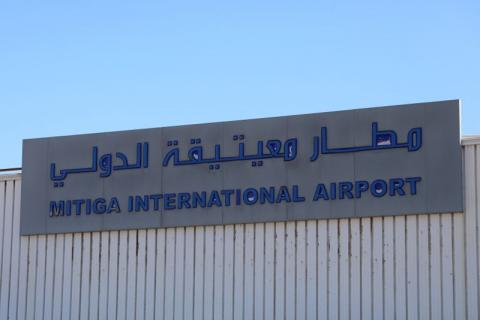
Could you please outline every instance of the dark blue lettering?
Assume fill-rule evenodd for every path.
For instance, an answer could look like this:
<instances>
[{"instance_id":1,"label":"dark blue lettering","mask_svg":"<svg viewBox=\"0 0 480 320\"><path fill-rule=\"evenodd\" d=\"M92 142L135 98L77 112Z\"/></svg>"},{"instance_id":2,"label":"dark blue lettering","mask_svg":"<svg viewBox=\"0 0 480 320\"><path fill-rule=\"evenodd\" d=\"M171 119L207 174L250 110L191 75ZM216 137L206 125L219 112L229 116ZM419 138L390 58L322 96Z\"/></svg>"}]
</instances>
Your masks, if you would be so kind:
<instances>
[{"instance_id":1,"label":"dark blue lettering","mask_svg":"<svg viewBox=\"0 0 480 320\"><path fill-rule=\"evenodd\" d=\"M339 185L339 199L344 199L345 197L345 195L350 199L354 198L352 194L353 186L352 182L340 182Z\"/></svg>"},{"instance_id":2,"label":"dark blue lettering","mask_svg":"<svg viewBox=\"0 0 480 320\"><path fill-rule=\"evenodd\" d=\"M168 194L164 194L164 209L167 210L172 210L177 208L175 206L176 202L176 198L175 200L176 194L174 193L170 193Z\"/></svg>"},{"instance_id":3,"label":"dark blue lettering","mask_svg":"<svg viewBox=\"0 0 480 320\"><path fill-rule=\"evenodd\" d=\"M141 210L145 211L149 211L149 197L147 196L137 196L139 195L135 196L135 211L138 212Z\"/></svg>"},{"instance_id":4,"label":"dark blue lettering","mask_svg":"<svg viewBox=\"0 0 480 320\"><path fill-rule=\"evenodd\" d=\"M191 197L189 193L179 193L178 196L178 203L177 205L178 209L182 209L183 207L187 208L191 208L190 202L190 197Z\"/></svg>"},{"instance_id":5,"label":"dark blue lettering","mask_svg":"<svg viewBox=\"0 0 480 320\"><path fill-rule=\"evenodd\" d=\"M337 193L336 188L336 183L331 183L330 186L330 200L335 200L336 198L336 191Z\"/></svg>"},{"instance_id":6,"label":"dark blue lettering","mask_svg":"<svg viewBox=\"0 0 480 320\"><path fill-rule=\"evenodd\" d=\"M86 199L85 203L86 207L85 205L86 209L86 214L89 215L91 214L91 199Z\"/></svg>"},{"instance_id":7,"label":"dark blue lettering","mask_svg":"<svg viewBox=\"0 0 480 320\"><path fill-rule=\"evenodd\" d=\"M200 207L205 208L206 206L206 192L204 191L200 194L197 192L193 192L192 197L192 206L193 208L197 208L198 204L200 204Z\"/></svg>"},{"instance_id":8,"label":"dark blue lettering","mask_svg":"<svg viewBox=\"0 0 480 320\"><path fill-rule=\"evenodd\" d=\"M67 216L71 216L71 201L69 200L67 200L66 203L65 213Z\"/></svg>"},{"instance_id":9,"label":"dark blue lettering","mask_svg":"<svg viewBox=\"0 0 480 320\"><path fill-rule=\"evenodd\" d=\"M406 178L405 180L410 186L410 193L411 195L415 195L417 192L417 182L419 182L422 180L421 177L413 177L409 178Z\"/></svg>"},{"instance_id":10,"label":"dark blue lettering","mask_svg":"<svg viewBox=\"0 0 480 320\"><path fill-rule=\"evenodd\" d=\"M243 201L248 205L252 205L256 203L258 199L258 192L256 189L252 188L247 188L243 193Z\"/></svg>"},{"instance_id":11,"label":"dark blue lettering","mask_svg":"<svg viewBox=\"0 0 480 320\"><path fill-rule=\"evenodd\" d=\"M105 206L106 200L103 198L98 198L94 200L93 205L93 212L96 214L101 214L105 213L106 209L106 204Z\"/></svg>"},{"instance_id":12,"label":"dark blue lettering","mask_svg":"<svg viewBox=\"0 0 480 320\"><path fill-rule=\"evenodd\" d=\"M376 180L374 180L371 184L370 190L372 195L376 197L383 197L387 192L387 184L384 180L378 179Z\"/></svg>"},{"instance_id":13,"label":"dark blue lettering","mask_svg":"<svg viewBox=\"0 0 480 320\"><path fill-rule=\"evenodd\" d=\"M49 213L50 217L57 216L63 216L64 214L64 212L65 204L63 200L62 201L58 201L58 203L55 201L50 201L49 209Z\"/></svg>"},{"instance_id":14,"label":"dark blue lettering","mask_svg":"<svg viewBox=\"0 0 480 320\"><path fill-rule=\"evenodd\" d=\"M107 213L116 212L116 213L120 213L120 208L118 200L116 197L112 197L110 201L109 205L107 209Z\"/></svg>"},{"instance_id":15,"label":"dark blue lettering","mask_svg":"<svg viewBox=\"0 0 480 320\"><path fill-rule=\"evenodd\" d=\"M259 190L259 195L260 203L263 204L267 201L272 204L275 202L275 188L273 187L269 187L268 191L265 187L261 187Z\"/></svg>"},{"instance_id":16,"label":"dark blue lettering","mask_svg":"<svg viewBox=\"0 0 480 320\"><path fill-rule=\"evenodd\" d=\"M282 201L291 202L291 200L289 192L287 186L281 186L279 189L279 191L277 197L276 202L279 203Z\"/></svg>"},{"instance_id":17,"label":"dark blue lettering","mask_svg":"<svg viewBox=\"0 0 480 320\"><path fill-rule=\"evenodd\" d=\"M72 205L76 206L75 207L75 213L76 215L80 215L81 214L82 204L85 203L85 200L81 199L77 199L79 200L72 200Z\"/></svg>"},{"instance_id":18,"label":"dark blue lettering","mask_svg":"<svg viewBox=\"0 0 480 320\"><path fill-rule=\"evenodd\" d=\"M231 195L234 194L235 191L232 189L228 189L226 190L221 190L221 193L224 197L224 205L227 207L231 205Z\"/></svg>"},{"instance_id":19,"label":"dark blue lettering","mask_svg":"<svg viewBox=\"0 0 480 320\"><path fill-rule=\"evenodd\" d=\"M212 207L214 205L221 207L222 205L220 198L220 197L217 191L212 191L210 194L209 200L207 205L208 207Z\"/></svg>"},{"instance_id":20,"label":"dark blue lettering","mask_svg":"<svg viewBox=\"0 0 480 320\"><path fill-rule=\"evenodd\" d=\"M313 201L317 201L320 199L329 200L329 196L325 185L321 183L317 185L313 198Z\"/></svg>"},{"instance_id":21,"label":"dark blue lettering","mask_svg":"<svg viewBox=\"0 0 480 320\"><path fill-rule=\"evenodd\" d=\"M236 192L236 203L237 207L239 205L241 205L241 200L242 198L241 193L241 189L237 189Z\"/></svg>"},{"instance_id":22,"label":"dark blue lettering","mask_svg":"<svg viewBox=\"0 0 480 320\"><path fill-rule=\"evenodd\" d=\"M355 184L355 197L357 198L361 198L361 193L367 191L369 187L369 183L366 181L356 181Z\"/></svg>"},{"instance_id":23,"label":"dark blue lettering","mask_svg":"<svg viewBox=\"0 0 480 320\"><path fill-rule=\"evenodd\" d=\"M292 196L293 202L301 202L305 201L305 197L301 196L300 197L299 190L299 186L297 185L293 185L292 188Z\"/></svg>"},{"instance_id":24,"label":"dark blue lettering","mask_svg":"<svg viewBox=\"0 0 480 320\"><path fill-rule=\"evenodd\" d=\"M153 208L155 211L159 211L160 209L159 200L163 198L163 195L161 194L153 194L149 196L152 201L153 199Z\"/></svg>"},{"instance_id":25,"label":"dark blue lettering","mask_svg":"<svg viewBox=\"0 0 480 320\"><path fill-rule=\"evenodd\" d=\"M128 199L128 212L132 212L133 210L133 196L129 196Z\"/></svg>"},{"instance_id":26,"label":"dark blue lettering","mask_svg":"<svg viewBox=\"0 0 480 320\"><path fill-rule=\"evenodd\" d=\"M400 178L394 178L389 180L389 195L391 196L395 196L398 191L399 196L403 196L405 195L405 191L403 189L404 184L404 180Z\"/></svg>"}]
</instances>

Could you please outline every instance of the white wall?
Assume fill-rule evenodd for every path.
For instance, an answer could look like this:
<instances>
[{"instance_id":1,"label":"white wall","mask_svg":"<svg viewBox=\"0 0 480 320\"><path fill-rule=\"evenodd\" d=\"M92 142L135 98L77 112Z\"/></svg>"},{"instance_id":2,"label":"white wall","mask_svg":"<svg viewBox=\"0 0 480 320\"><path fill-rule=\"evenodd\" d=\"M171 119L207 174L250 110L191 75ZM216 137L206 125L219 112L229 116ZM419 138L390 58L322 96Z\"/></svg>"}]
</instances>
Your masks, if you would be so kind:
<instances>
[{"instance_id":1,"label":"white wall","mask_svg":"<svg viewBox=\"0 0 480 320\"><path fill-rule=\"evenodd\" d=\"M478 319L479 295L478 215L480 176L480 147L468 144L465 148L466 192L466 214L456 213L410 216L289 222L218 226L66 234L19 237L20 175L0 176L0 319L271 319L394 319Z\"/></svg>"}]
</instances>

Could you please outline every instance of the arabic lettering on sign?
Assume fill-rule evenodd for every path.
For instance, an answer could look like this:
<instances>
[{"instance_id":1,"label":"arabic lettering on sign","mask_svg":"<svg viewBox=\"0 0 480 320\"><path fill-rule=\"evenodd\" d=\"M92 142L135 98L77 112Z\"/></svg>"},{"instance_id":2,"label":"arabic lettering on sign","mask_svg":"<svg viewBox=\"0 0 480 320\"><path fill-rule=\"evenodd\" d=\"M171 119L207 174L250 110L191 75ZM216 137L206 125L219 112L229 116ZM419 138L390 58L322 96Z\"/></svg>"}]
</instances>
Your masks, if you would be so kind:
<instances>
[{"instance_id":1,"label":"arabic lettering on sign","mask_svg":"<svg viewBox=\"0 0 480 320\"><path fill-rule=\"evenodd\" d=\"M246 161L261 160L275 158L282 158L286 161L291 161L295 159L297 154L297 138L286 140L282 147L282 142L278 140L257 141L257 154L245 155L245 143L239 143L239 148L238 155L234 156L221 156L221 146L218 144L215 145L214 154L215 154L213 158L203 158L203 147L199 146L194 146L188 150L187 159L183 160L180 160L180 151L178 147L170 150L165 156L163 162L164 167L168 166L172 157L174 166L217 163L237 161ZM269 150L265 153L265 147Z\"/></svg>"},{"instance_id":2,"label":"arabic lettering on sign","mask_svg":"<svg viewBox=\"0 0 480 320\"><path fill-rule=\"evenodd\" d=\"M220 143L214 146L214 156L210 158L204 158L204 149L200 145L201 139L191 139L192 146L188 151L184 160L181 156L177 140L167 142L168 147L174 147L167 152L163 159L162 166L167 168L171 163L175 166L179 166L203 164L209 164L209 169L218 169L220 163L239 161L252 161L252 166L263 166L263 160L272 159L282 159L286 161L296 160L298 148L298 138L291 138L284 141L273 139L265 141L257 140L257 152L253 154L245 154L245 142L238 142L238 155L222 155ZM313 150L309 161L316 161L320 155L337 154L403 148L411 152L419 150L422 146L422 128L418 127L410 129L404 142L399 142L396 131L390 130L379 130L378 122L373 122L371 130L371 144L363 146L330 148L328 144L328 131L326 127L321 127L321 136L313 136ZM100 171L99 176L103 178L109 177L113 171L149 168L149 142L144 142L136 144L136 163L130 163L125 153L115 152L115 162L112 152L100 156L97 145L92 148L91 166L82 168L60 169L58 175L56 163L50 163L50 178L54 183L55 187L62 187L67 175L82 173L90 173ZM233 139L243 141L244 135L235 135Z\"/></svg>"},{"instance_id":3,"label":"arabic lettering on sign","mask_svg":"<svg viewBox=\"0 0 480 320\"><path fill-rule=\"evenodd\" d=\"M102 155L99 159L98 154L98 147L94 146L92 149L92 155L91 166L83 168L61 169L57 176L56 169L56 164L51 162L50 169L50 179L53 181L64 181L69 174L83 173L96 172L100 169L100 177L108 177L111 175L112 171L125 170L144 168L148 168L149 143L145 142L143 143L137 143L136 150L136 162L131 164L130 164L126 155L121 152L116 152L115 156L119 164L113 164L113 156L111 153ZM63 184L57 184L54 186L63 186Z\"/></svg>"},{"instance_id":4,"label":"arabic lettering on sign","mask_svg":"<svg viewBox=\"0 0 480 320\"><path fill-rule=\"evenodd\" d=\"M406 142L402 143L398 142L398 140L396 132L392 130L384 130L382 131L378 130L378 123L374 122L372 125L371 145L355 147L328 148L328 135L326 126L321 128L321 138L316 135L313 139L313 154L310 160L314 161L319 158L320 153L325 154L346 153L379 150L400 148L404 148L411 152L419 150L422 145L422 128L413 128L408 131Z\"/></svg>"}]
</instances>

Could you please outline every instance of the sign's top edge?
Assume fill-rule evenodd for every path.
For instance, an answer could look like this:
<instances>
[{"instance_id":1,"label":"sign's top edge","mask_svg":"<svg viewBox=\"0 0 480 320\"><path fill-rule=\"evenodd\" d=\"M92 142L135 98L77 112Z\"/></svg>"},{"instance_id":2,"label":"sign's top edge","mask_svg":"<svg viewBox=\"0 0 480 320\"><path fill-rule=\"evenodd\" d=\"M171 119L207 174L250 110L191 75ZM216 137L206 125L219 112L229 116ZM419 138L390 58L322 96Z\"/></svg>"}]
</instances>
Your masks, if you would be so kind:
<instances>
[{"instance_id":1,"label":"sign's top edge","mask_svg":"<svg viewBox=\"0 0 480 320\"><path fill-rule=\"evenodd\" d=\"M400 107L408 107L437 104L451 103L455 103L460 107L461 99L451 99L447 100L444 100L421 102L390 105L386 105L371 107L362 107L351 109L318 112L301 114L296 114L277 116L254 118L243 119L201 123L195 123L157 127L142 128L123 130L99 132L85 133L43 137L31 138L26 138L22 141L28 141L43 140L47 139L80 136L84 136L114 133L126 133L141 130L147 130L169 128L178 128L196 125L206 125L222 123L229 123L247 121L267 119L278 119L298 116L302 116L348 112L357 111L364 111L378 109Z\"/></svg>"}]
</instances>

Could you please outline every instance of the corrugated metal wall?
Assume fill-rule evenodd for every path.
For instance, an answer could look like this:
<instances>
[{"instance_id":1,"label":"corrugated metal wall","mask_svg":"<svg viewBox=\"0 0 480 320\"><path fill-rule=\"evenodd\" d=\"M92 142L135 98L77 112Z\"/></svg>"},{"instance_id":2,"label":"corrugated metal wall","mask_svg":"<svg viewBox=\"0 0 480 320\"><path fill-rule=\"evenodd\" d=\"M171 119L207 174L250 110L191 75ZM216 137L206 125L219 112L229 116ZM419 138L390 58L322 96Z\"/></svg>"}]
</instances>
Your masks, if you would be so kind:
<instances>
[{"instance_id":1,"label":"corrugated metal wall","mask_svg":"<svg viewBox=\"0 0 480 320\"><path fill-rule=\"evenodd\" d=\"M479 295L478 215L479 195L480 147L468 144L465 148L466 189L466 214L458 213L394 217L328 220L199 227L66 234L19 237L20 176L3 176L0 181L0 319L269 319L478 319Z\"/></svg>"}]
</instances>

